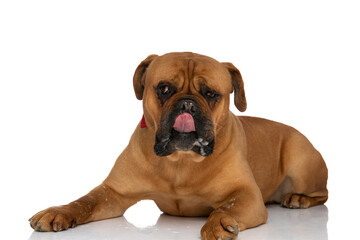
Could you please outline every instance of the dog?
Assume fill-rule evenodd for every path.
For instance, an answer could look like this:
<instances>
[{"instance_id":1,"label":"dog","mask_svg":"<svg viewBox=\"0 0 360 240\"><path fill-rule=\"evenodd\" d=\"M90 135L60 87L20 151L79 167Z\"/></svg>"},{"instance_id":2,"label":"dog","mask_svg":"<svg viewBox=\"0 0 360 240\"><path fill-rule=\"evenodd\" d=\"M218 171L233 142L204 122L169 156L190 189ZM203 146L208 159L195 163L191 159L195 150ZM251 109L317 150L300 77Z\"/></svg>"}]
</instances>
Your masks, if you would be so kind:
<instances>
[{"instance_id":1,"label":"dog","mask_svg":"<svg viewBox=\"0 0 360 240\"><path fill-rule=\"evenodd\" d=\"M306 208L325 203L328 197L327 184L328 171L323 158L306 137L292 127L276 122L256 117L236 116L229 110L230 94L234 92L235 107L243 113L247 107L243 79L238 69L232 63L222 63L210 57L189 52L181 52L162 55L150 55L138 65L133 78L133 84L136 97L143 102L143 117L136 128L128 145L118 158L108 177L98 186L81 198L66 205L48 208L36 214L29 220L32 228L37 231L61 231L83 223L122 216L130 206L143 199L153 199L162 212L177 216L209 216L201 231L201 239L234 239L240 231L266 223L268 217L265 203L277 203L286 208Z\"/></svg>"}]
</instances>

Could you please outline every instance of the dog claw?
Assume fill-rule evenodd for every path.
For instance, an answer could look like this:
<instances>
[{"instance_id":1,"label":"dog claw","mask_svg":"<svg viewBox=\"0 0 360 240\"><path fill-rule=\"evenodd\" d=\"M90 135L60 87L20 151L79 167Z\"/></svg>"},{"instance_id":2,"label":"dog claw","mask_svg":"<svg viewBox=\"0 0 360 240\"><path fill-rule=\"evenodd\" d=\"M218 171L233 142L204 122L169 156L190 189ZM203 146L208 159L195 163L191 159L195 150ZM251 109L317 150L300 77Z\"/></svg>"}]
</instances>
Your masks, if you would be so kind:
<instances>
[{"instance_id":1,"label":"dog claw","mask_svg":"<svg viewBox=\"0 0 360 240\"><path fill-rule=\"evenodd\" d=\"M228 231L233 233L235 231L233 227L231 226L227 226L226 228Z\"/></svg>"},{"instance_id":2,"label":"dog claw","mask_svg":"<svg viewBox=\"0 0 360 240\"><path fill-rule=\"evenodd\" d=\"M226 230L232 233L237 236L239 232L239 229L237 225L236 224L235 228L229 225L229 226L226 227Z\"/></svg>"}]
</instances>

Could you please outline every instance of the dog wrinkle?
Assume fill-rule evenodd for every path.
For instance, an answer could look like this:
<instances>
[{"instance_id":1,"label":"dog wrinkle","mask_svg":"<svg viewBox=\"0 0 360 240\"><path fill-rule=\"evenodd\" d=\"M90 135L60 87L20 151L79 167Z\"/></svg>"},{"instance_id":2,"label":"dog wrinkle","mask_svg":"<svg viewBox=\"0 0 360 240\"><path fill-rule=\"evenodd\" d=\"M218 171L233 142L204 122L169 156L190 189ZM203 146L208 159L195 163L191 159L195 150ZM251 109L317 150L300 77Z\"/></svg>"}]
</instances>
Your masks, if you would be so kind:
<instances>
[{"instance_id":1,"label":"dog wrinkle","mask_svg":"<svg viewBox=\"0 0 360 240\"><path fill-rule=\"evenodd\" d=\"M187 73L188 71L188 80L190 81L193 77L195 71L196 63L191 59L189 59L188 62L187 71L188 69Z\"/></svg>"}]
</instances>

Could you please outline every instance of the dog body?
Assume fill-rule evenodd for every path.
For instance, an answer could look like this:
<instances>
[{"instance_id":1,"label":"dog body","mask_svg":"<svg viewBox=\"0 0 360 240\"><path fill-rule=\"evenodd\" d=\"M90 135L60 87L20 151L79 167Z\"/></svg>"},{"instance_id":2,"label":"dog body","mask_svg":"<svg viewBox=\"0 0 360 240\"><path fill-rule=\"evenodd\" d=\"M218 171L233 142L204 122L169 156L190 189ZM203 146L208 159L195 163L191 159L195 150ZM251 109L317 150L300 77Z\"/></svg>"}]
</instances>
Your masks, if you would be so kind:
<instances>
[{"instance_id":1,"label":"dog body","mask_svg":"<svg viewBox=\"0 0 360 240\"><path fill-rule=\"evenodd\" d=\"M210 216L201 231L202 239L230 239L236 236L239 231L266 223L267 213L264 203L281 203L283 207L296 208L305 208L324 203L327 199L327 168L321 156L304 136L292 127L265 119L249 117L237 117L229 110L230 92L235 92L235 104L240 111L246 111L246 101L243 81L239 71L230 63L221 63L209 57L192 53L172 53L161 56L151 55L139 64L134 75L134 87L137 98L143 101L144 118L133 134L127 147L118 158L111 172L102 184L83 197L65 206L52 207L38 213L30 219L31 226L37 231L59 231L82 223L120 216L132 205L142 199L152 199L163 212L173 215L184 216Z\"/></svg>"}]
</instances>

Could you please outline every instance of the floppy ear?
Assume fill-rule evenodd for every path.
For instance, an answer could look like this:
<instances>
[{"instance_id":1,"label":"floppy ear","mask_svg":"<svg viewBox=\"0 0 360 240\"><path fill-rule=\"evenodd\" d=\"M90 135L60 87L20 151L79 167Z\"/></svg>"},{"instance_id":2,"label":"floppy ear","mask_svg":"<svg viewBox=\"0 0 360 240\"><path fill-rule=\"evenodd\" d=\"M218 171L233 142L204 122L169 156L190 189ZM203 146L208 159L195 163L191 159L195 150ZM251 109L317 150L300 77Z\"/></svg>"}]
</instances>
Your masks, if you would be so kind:
<instances>
[{"instance_id":1,"label":"floppy ear","mask_svg":"<svg viewBox=\"0 0 360 240\"><path fill-rule=\"evenodd\" d=\"M238 69L231 63L226 62L224 63L223 63L228 70L231 76L233 89L235 93L234 99L235 103L235 105L239 111L243 112L246 110L247 106L246 95L245 97L244 83L241 75Z\"/></svg>"},{"instance_id":2,"label":"floppy ear","mask_svg":"<svg viewBox=\"0 0 360 240\"><path fill-rule=\"evenodd\" d=\"M149 66L153 59L157 57L159 55L149 55L146 59L141 62L136 69L133 78L133 83L135 94L137 98L137 99L142 100L143 96L144 87L145 81L146 70L148 66Z\"/></svg>"}]
</instances>

